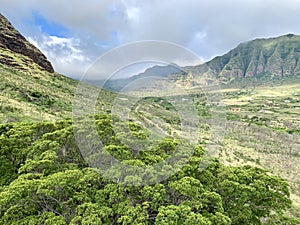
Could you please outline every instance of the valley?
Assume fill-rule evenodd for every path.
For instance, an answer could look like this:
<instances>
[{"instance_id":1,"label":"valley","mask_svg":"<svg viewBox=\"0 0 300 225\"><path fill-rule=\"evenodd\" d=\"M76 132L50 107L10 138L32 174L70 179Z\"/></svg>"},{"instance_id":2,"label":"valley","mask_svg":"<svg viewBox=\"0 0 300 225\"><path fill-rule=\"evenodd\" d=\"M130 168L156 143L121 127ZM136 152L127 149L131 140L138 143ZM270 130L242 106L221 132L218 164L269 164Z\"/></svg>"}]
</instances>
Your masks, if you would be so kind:
<instances>
[{"instance_id":1,"label":"valley","mask_svg":"<svg viewBox=\"0 0 300 225\"><path fill-rule=\"evenodd\" d=\"M217 158L226 165L235 166L250 165L265 169L271 173L277 174L286 179L290 183L291 196L293 203L293 209L289 212L299 218L300 204L300 188L299 171L300 157L299 153L300 143L300 119L299 115L300 105L300 77L295 77L268 79L265 77L261 79L248 78L247 81L237 81L227 84L222 84L217 92L221 92L226 116L223 139ZM161 125L160 130L164 131L163 135L182 135L187 136L182 133L180 116L174 105L161 101L157 100L155 101L147 102L146 109L142 104L138 106L133 110L133 118L140 122L149 121L156 121L156 126ZM203 146L211 141L211 134L216 130L211 129L210 119L214 116L211 106L205 106L207 99L204 95L210 95L216 91L216 89L201 95L201 90L194 87L188 91L189 97L193 96L193 100L198 106L205 105L201 107L197 107L200 123L192 129L201 131L199 135ZM158 123L158 118L162 119L167 118L167 119ZM180 100L185 96L179 96ZM223 127L215 127L219 130Z\"/></svg>"},{"instance_id":2,"label":"valley","mask_svg":"<svg viewBox=\"0 0 300 225\"><path fill-rule=\"evenodd\" d=\"M91 224L200 224L204 225L277 224L295 225L300 223L300 86L299 68L300 46L299 36L290 34L270 39L259 39L241 44L227 53L201 65L179 69L170 65L147 68L144 72L127 79L109 81L104 89L99 89L96 81L84 83L64 76L54 71L51 64L43 54L26 40L2 15L0 22L0 224L56 224L60 225ZM160 79L139 83L139 79L149 76L155 74Z\"/></svg>"}]
</instances>

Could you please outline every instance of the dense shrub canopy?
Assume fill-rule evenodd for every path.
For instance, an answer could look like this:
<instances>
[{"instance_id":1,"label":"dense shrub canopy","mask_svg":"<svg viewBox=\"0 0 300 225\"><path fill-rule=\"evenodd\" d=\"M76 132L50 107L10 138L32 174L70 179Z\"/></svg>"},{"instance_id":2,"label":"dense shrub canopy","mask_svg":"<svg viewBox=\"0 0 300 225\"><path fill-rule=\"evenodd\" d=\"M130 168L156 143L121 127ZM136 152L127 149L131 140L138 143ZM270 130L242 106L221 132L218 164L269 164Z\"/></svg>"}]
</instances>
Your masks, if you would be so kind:
<instances>
[{"instance_id":1,"label":"dense shrub canopy","mask_svg":"<svg viewBox=\"0 0 300 225\"><path fill-rule=\"evenodd\" d=\"M52 123L48 122L7 124L0 126L0 171L1 175L0 184L0 224L62 224L197 224L201 225L254 224L299 224L298 220L283 216L284 211L291 206L287 182L276 176L270 175L261 169L247 166L243 167L229 167L215 161L205 170L200 169L199 164L203 155L201 146L193 147L193 155L189 158L189 162L178 172L172 176L156 184L143 186L133 186L125 182L119 183L105 178L95 169L89 167L82 157L74 139L74 132L71 119ZM104 115L96 116L96 122L99 134L104 140L104 147L106 151L124 162L135 166L148 165L164 160L181 140L166 138L157 146L144 152L132 152L129 147L123 144L114 136L114 132L111 127L111 117ZM132 132L139 138L145 138L147 131L131 122ZM125 177L129 181L135 178Z\"/></svg>"}]
</instances>

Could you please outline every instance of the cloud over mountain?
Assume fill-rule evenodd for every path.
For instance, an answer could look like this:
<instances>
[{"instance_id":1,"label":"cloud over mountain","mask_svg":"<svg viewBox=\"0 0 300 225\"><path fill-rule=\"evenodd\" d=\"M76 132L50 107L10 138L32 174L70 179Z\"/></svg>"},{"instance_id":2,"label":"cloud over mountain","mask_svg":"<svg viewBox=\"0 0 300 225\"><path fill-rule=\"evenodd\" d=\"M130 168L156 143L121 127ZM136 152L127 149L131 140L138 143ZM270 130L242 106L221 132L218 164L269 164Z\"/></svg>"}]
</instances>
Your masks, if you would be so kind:
<instances>
[{"instance_id":1,"label":"cloud over mountain","mask_svg":"<svg viewBox=\"0 0 300 225\"><path fill-rule=\"evenodd\" d=\"M297 0L278 1L272 0L261 1L257 0L247 0L243 1L233 0L220 1L216 0L207 1L201 0L178 1L172 0L161 1L155 0L151 1L117 0L110 1L106 0L98 1L94 0L80 1L69 0L61 1L56 0L43 2L36 0L30 0L23 2L15 0L1 2L2 11L26 37L31 37L31 41L37 43L50 59L59 71L70 76L80 76L80 74L75 74L72 66L81 68L80 73L86 69L89 63L108 50L122 44L145 39L171 41L193 50L201 57L206 60L226 52L240 43L258 37L277 36L288 33L300 33L300 28L298 24L300 5ZM54 23L65 29L63 37L59 31L57 35L47 33L34 17L37 13L50 23ZM56 60L66 58L65 53L71 51L71 56L66 60ZM59 42L53 42L56 36L62 38ZM45 40L50 40L51 46L46 46ZM78 60L79 55L84 56L84 60ZM55 51L62 47L61 51Z\"/></svg>"}]
</instances>

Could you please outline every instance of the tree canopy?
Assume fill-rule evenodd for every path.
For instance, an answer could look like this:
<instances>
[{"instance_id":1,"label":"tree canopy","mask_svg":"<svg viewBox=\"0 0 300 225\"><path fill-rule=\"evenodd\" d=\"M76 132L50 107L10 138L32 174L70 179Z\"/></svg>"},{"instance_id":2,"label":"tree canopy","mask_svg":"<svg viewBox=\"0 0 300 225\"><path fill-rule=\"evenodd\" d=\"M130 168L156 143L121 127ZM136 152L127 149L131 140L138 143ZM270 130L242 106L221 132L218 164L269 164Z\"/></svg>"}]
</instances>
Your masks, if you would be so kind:
<instances>
[{"instance_id":1,"label":"tree canopy","mask_svg":"<svg viewBox=\"0 0 300 225\"><path fill-rule=\"evenodd\" d=\"M203 154L203 149L199 146L194 147L192 155L184 166L176 173L160 182L150 185L138 186L130 185L136 177L124 177L128 182L118 182L108 179L100 173L95 168L91 168L82 156L75 141L72 122L70 119L56 122L19 123L0 125L0 186L0 224L54 224L58 225L75 224L89 225L96 224L180 224L217 225L242 224L300 224L299 219L287 217L284 213L291 205L289 197L289 188L287 182L280 177L272 175L261 169L248 166L238 167L232 167L226 166L215 160L204 170L199 167ZM172 152L180 141L170 137L166 138L155 148L137 152L131 151L129 147L119 141L111 127L112 118L105 115L98 115L95 122L100 136L105 140L103 148L110 154L126 163L137 167L145 165L150 165L163 160ZM132 132L137 138L144 139L148 132L138 125L131 122ZM183 144L183 148L189 148Z\"/></svg>"}]
</instances>

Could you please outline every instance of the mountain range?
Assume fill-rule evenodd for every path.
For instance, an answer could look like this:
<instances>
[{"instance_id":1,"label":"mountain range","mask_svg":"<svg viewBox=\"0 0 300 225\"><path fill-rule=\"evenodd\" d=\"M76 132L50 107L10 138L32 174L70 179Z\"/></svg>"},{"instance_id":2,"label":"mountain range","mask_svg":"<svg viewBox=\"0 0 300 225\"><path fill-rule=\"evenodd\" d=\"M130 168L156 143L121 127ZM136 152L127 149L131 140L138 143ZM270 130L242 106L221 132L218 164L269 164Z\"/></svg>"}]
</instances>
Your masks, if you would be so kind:
<instances>
[{"instance_id":1,"label":"mountain range","mask_svg":"<svg viewBox=\"0 0 300 225\"><path fill-rule=\"evenodd\" d=\"M299 62L300 54L300 35L288 34L276 38L258 39L243 43L239 45L224 55L216 57L207 63L191 68L192 71L205 71L210 70L214 75L222 80L226 80L234 78L240 78L263 75L264 74L270 74L277 76L300 75L300 66Z\"/></svg>"},{"instance_id":2,"label":"mountain range","mask_svg":"<svg viewBox=\"0 0 300 225\"><path fill-rule=\"evenodd\" d=\"M98 174L93 172L83 160L75 142L72 115L74 96L79 82L55 72L51 63L43 53L27 41L12 25L5 17L0 14L0 182L0 224L92 224L96 221L111 224L134 224L134 219L130 221L132 212L138 218L145 216L150 225L160 215L164 225L164 212L169 212L171 225L175 215L180 221L173 224L183 224L186 215L174 213L179 205L193 219L198 214L213 218L213 223L200 219L204 224L300 224L298 219L286 219L290 216L300 218L300 192L299 167L300 125L299 120L300 98L299 66L300 48L300 35L289 34L274 38L258 39L241 44L224 55L215 58L201 65L180 68L176 65L156 66L148 68L143 72L126 79L111 80L106 84L105 88L117 91L136 80L150 76L169 77L177 82L188 83L187 87L193 87L195 81L201 77L218 80L225 84L222 88L223 102L221 106L226 109L226 130L223 143L217 143L220 147L219 158L212 165L207 171L198 170L207 143L211 144L211 127L214 111L210 107L206 94L195 88L190 89L185 93L181 93L169 102L159 97L147 97L132 105L129 122L125 119L113 114L112 106L117 98L128 108L129 96L118 96L118 93L105 90L99 92L95 119L98 134L103 138L107 152L131 165L152 165L172 154L179 144L176 139L183 132L179 115L173 104L177 98L184 108L189 93L199 116L199 133L192 134L201 137L189 164L185 168L186 173L179 173L172 177L172 183L167 180L156 185L139 188L128 186L122 186L117 182L109 182ZM168 135L154 150L143 145L150 132L148 129L163 131ZM270 85L262 84L258 89L251 86L251 78L262 78L271 80ZM77 130L79 134L89 136L90 126ZM132 153L130 148L131 144L140 144L142 149ZM136 138L123 143L129 133ZM290 209L289 190L293 204ZM136 195L140 191L144 199ZM136 182L130 177L127 182ZM232 87L230 81L237 81ZM269 177L272 173L284 178L275 176ZM95 86L98 82L89 82ZM97 148L99 144L91 144ZM122 111L120 107L114 109ZM249 218L255 222L249 222Z\"/></svg>"},{"instance_id":3,"label":"mountain range","mask_svg":"<svg viewBox=\"0 0 300 225\"><path fill-rule=\"evenodd\" d=\"M300 55L300 35L288 34L274 38L262 38L242 43L222 56L218 56L203 64L196 66L191 66L180 68L176 65L158 66L151 67L147 69L142 73L123 79L112 80L108 81L105 87L109 89L119 90L121 86L127 85L128 83L140 78L154 75L164 77L176 73L182 75L183 71L191 72L193 75L200 76L209 72L210 76L225 82L236 78L253 77L268 74L275 76L300 75L300 65L299 61ZM54 73L54 69L44 54L25 39L11 24L4 16L0 14L0 63L17 70L29 73L35 70L35 66L39 70L44 70L51 74Z\"/></svg>"},{"instance_id":4,"label":"mountain range","mask_svg":"<svg viewBox=\"0 0 300 225\"><path fill-rule=\"evenodd\" d=\"M178 65L172 64L174 65L168 65L164 66L160 65L156 65L152 67L145 69L145 71L140 73L136 75L131 76L127 78L117 79L113 79L107 80L104 84L103 88L108 89L114 91L119 91L124 87L128 85L132 82L136 80L145 78L150 77L167 77L173 74L178 74L183 72L183 71ZM97 86L97 81L88 81L88 83L92 84ZM103 83L101 80L101 84Z\"/></svg>"},{"instance_id":5,"label":"mountain range","mask_svg":"<svg viewBox=\"0 0 300 225\"><path fill-rule=\"evenodd\" d=\"M200 65L183 67L181 68L175 65L159 66L150 67L140 74L131 76L130 78L114 80L109 80L104 87L113 90L119 90L131 82L140 78L152 75L163 77L177 74L177 81L186 76L190 73L196 78L201 76L219 80L218 81L226 83L233 80L249 77L260 77L265 75L269 75L275 77L281 77L300 74L300 66L299 62L300 54L300 35L289 34L273 38L262 38L239 44L238 46L222 56L218 56L207 62Z\"/></svg>"}]
</instances>

